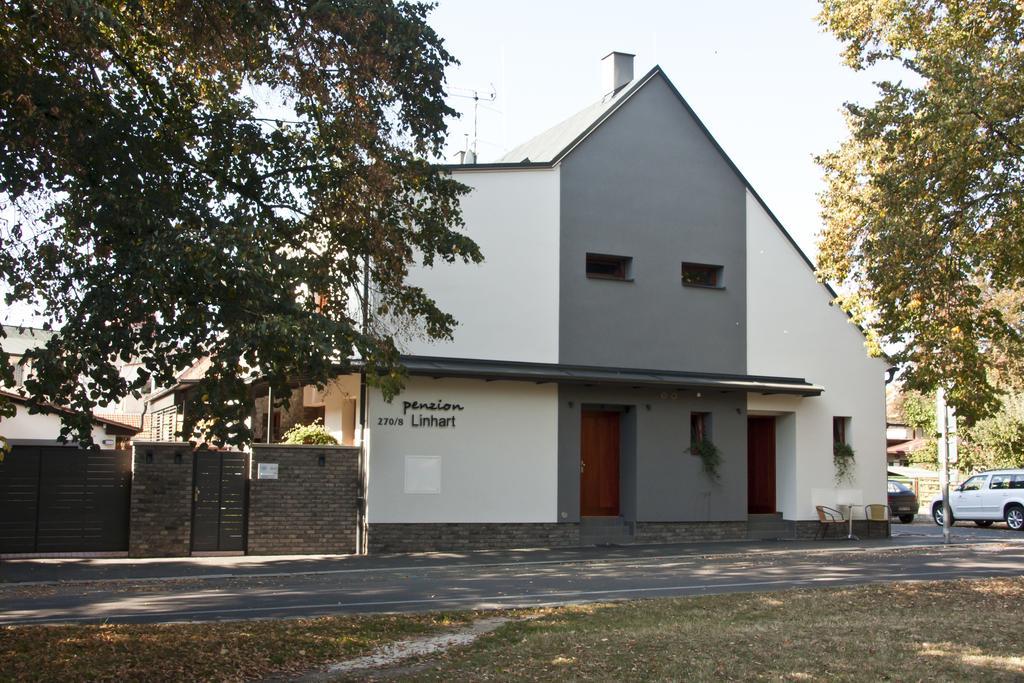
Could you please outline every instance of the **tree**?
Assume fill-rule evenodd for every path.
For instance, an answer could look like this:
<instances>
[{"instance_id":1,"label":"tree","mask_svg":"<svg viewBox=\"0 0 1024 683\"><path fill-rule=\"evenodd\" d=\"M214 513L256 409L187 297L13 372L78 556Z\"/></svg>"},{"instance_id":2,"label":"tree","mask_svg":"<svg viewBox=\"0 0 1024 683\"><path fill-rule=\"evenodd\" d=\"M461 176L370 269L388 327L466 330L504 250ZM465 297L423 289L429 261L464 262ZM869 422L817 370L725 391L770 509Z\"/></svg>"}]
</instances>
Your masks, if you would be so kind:
<instances>
[{"instance_id":1,"label":"tree","mask_svg":"<svg viewBox=\"0 0 1024 683\"><path fill-rule=\"evenodd\" d=\"M845 104L850 136L838 149L820 158L827 184L821 198L825 228L820 241L820 277L840 284L840 303L869 331L875 350L885 343L898 349L890 355L904 367L907 386L929 392L938 386L947 386L947 400L968 424L991 413L999 404L992 370L1002 359L1022 357L1022 318L1005 315L999 299L1022 289L1024 282L1024 210L1024 59L1023 5L1015 0L822 0L821 23L844 44L846 64L859 71L879 64L902 70L905 79L878 81L879 98L873 105Z\"/></svg>"},{"instance_id":2,"label":"tree","mask_svg":"<svg viewBox=\"0 0 1024 683\"><path fill-rule=\"evenodd\" d=\"M993 469L1024 467L1024 393L1015 393L1003 396L999 410L989 417L978 421L964 432L959 451L958 469L969 472Z\"/></svg>"},{"instance_id":3,"label":"tree","mask_svg":"<svg viewBox=\"0 0 1024 683\"><path fill-rule=\"evenodd\" d=\"M217 442L242 443L247 437L248 377L266 376L276 395L286 396L289 377L320 385L345 369L354 354L365 360L369 378L393 394L403 379L395 342L374 319L410 320L432 337L449 337L455 323L425 292L405 281L410 263L481 259L477 246L461 232L459 198L466 188L427 162L440 154L450 108L443 103L444 68L455 61L425 20L432 6L398 0L220 0L131 0L124 2L89 0L22 1L0 5L0 178L2 185L1 275L8 305L23 301L50 320L57 335L31 358L36 374L25 386L33 402L54 402L77 411L62 432L89 444L89 413L94 406L173 381L175 373L205 354L213 359L184 432L201 419ZM119 377L115 361L133 358L144 366L136 382ZM8 355L0 351L0 370L9 381ZM373 289L363 298L365 267ZM371 324L360 325L364 305Z\"/></svg>"}]
</instances>

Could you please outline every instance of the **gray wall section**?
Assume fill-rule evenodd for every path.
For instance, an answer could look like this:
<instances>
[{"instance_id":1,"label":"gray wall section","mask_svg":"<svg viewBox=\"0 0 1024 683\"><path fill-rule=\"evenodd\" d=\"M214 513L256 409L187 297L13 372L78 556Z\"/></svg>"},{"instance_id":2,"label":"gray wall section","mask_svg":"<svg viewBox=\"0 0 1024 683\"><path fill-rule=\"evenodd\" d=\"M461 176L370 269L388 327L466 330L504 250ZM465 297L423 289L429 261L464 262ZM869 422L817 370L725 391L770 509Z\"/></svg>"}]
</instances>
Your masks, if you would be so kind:
<instances>
[{"instance_id":1,"label":"gray wall section","mask_svg":"<svg viewBox=\"0 0 1024 683\"><path fill-rule=\"evenodd\" d=\"M582 407L615 409L629 406L622 419L620 465L620 503L622 516L629 521L667 522L684 521L747 521L747 477L746 396L740 393L706 393L698 399L697 392L606 387L561 386L559 390L558 489L559 517L561 521L578 521L580 505L580 428ZM688 452L691 411L712 413L711 438L722 453L721 479L714 484L701 472L701 460Z\"/></svg>"},{"instance_id":2,"label":"gray wall section","mask_svg":"<svg viewBox=\"0 0 1024 683\"><path fill-rule=\"evenodd\" d=\"M561 168L560 301L559 358L561 363L743 374L746 370L745 187L661 77L657 75L565 158ZM633 257L633 283L585 278L585 255L588 251ZM724 265L724 291L682 287L680 269L683 261Z\"/></svg>"}]
</instances>

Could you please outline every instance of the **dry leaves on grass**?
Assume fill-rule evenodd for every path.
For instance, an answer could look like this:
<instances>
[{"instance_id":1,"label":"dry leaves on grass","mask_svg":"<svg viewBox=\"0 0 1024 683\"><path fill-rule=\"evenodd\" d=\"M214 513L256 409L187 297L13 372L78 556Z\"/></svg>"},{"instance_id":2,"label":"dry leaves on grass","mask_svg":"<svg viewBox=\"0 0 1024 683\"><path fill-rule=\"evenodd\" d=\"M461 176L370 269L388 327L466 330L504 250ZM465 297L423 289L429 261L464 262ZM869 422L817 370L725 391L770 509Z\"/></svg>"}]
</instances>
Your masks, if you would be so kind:
<instances>
[{"instance_id":1,"label":"dry leaves on grass","mask_svg":"<svg viewBox=\"0 0 1024 683\"><path fill-rule=\"evenodd\" d=\"M878 585L654 600L563 608L534 621L508 625L467 650L452 653L423 675L436 680L487 679L562 680L566 679L745 680L753 678L871 680L883 679L918 680L928 671L928 677L953 680L1020 680L1024 675L1024 642L1018 637L1020 606L1024 601L1024 578Z\"/></svg>"},{"instance_id":2,"label":"dry leaves on grass","mask_svg":"<svg viewBox=\"0 0 1024 683\"><path fill-rule=\"evenodd\" d=\"M78 681L93 680L246 680L274 673L304 672L327 663L363 655L384 644L398 639L444 630L469 623L471 613L443 615L375 616L192 624L80 626L29 626L0 628L0 680Z\"/></svg>"}]
</instances>

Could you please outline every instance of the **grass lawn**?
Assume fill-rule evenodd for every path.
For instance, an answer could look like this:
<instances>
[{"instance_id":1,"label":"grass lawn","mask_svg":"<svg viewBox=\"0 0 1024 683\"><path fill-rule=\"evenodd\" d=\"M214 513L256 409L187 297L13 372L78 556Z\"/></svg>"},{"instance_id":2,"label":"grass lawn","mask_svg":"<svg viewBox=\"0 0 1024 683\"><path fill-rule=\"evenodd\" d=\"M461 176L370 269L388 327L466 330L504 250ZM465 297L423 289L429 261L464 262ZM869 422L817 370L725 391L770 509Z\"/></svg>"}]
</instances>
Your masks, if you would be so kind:
<instances>
[{"instance_id":1,"label":"grass lawn","mask_svg":"<svg viewBox=\"0 0 1024 683\"><path fill-rule=\"evenodd\" d=\"M1024 680L1024 578L921 583L652 600L562 608L535 620L508 624L465 650L449 652L437 667L409 673L418 679L459 680L625 680L739 680L762 679L803 680Z\"/></svg>"},{"instance_id":2,"label":"grass lawn","mask_svg":"<svg viewBox=\"0 0 1024 683\"><path fill-rule=\"evenodd\" d=\"M200 624L77 626L21 626L0 628L0 680L80 681L109 680L133 681L202 680L248 680L274 673L303 672L327 663L365 655L380 645L400 639L443 631L468 624L472 613L397 616L335 617L273 621L246 621Z\"/></svg>"},{"instance_id":3,"label":"grass lawn","mask_svg":"<svg viewBox=\"0 0 1024 683\"><path fill-rule=\"evenodd\" d=\"M751 679L822 680L1024 680L1024 578L886 585L650 600L515 612L510 614L536 617L512 622L472 644L389 672L398 679L447 680L593 679L598 680L747 680ZM329 663L363 656L384 643L461 627L480 615L462 613L136 626L33 626L0 628L0 680L240 680L307 671Z\"/></svg>"}]
</instances>

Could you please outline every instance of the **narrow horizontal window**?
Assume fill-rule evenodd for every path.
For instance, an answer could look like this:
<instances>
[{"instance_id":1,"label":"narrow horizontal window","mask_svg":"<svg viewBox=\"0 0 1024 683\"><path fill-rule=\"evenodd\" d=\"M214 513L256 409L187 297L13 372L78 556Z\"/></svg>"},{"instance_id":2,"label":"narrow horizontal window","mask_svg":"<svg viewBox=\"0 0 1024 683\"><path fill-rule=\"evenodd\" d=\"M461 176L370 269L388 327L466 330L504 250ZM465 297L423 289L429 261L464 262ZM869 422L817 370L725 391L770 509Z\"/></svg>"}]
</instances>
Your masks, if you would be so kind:
<instances>
[{"instance_id":1,"label":"narrow horizontal window","mask_svg":"<svg viewBox=\"0 0 1024 683\"><path fill-rule=\"evenodd\" d=\"M588 278L623 280L630 280L632 275L631 270L632 257L587 253L586 258L586 273Z\"/></svg>"},{"instance_id":2,"label":"narrow horizontal window","mask_svg":"<svg viewBox=\"0 0 1024 683\"><path fill-rule=\"evenodd\" d=\"M690 263L684 262L681 267L682 283L685 286L713 288L721 288L724 286L722 276L723 267L715 265Z\"/></svg>"}]
</instances>

